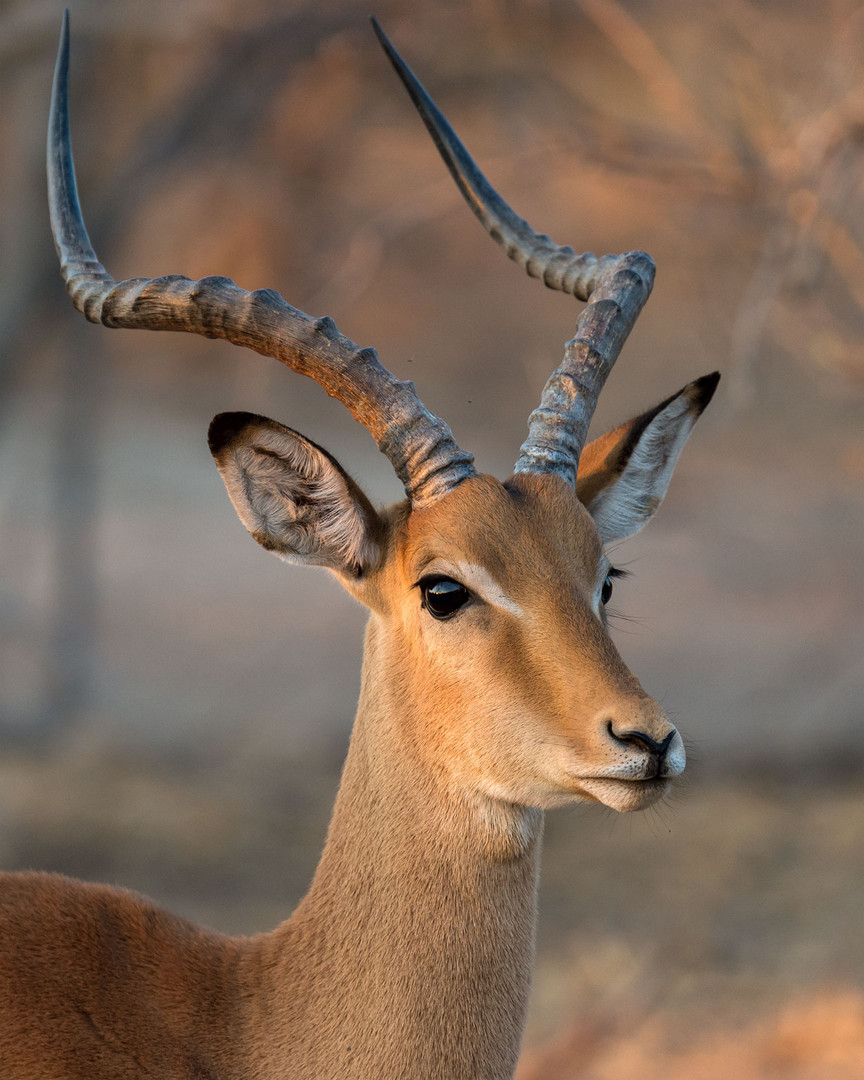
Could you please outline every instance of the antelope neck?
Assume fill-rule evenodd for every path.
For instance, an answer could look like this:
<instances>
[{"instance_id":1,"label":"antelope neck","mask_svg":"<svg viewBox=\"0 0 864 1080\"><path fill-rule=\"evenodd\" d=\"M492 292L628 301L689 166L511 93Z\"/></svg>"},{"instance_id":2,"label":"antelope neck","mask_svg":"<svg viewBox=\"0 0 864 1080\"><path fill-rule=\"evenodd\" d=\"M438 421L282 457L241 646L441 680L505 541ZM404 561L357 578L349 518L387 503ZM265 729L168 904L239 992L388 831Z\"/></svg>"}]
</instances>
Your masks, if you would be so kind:
<instances>
[{"instance_id":1,"label":"antelope neck","mask_svg":"<svg viewBox=\"0 0 864 1080\"><path fill-rule=\"evenodd\" d=\"M412 717L392 717L399 679L386 679L371 655L375 646L369 639L359 709L326 846L309 892L292 917L272 934L255 941L258 1011L264 1010L284 1075L307 1076L299 1069L292 1073L293 1055L308 1069L310 1048L320 1055L308 1076L407 1077L417 1080L501 1080L512 1077L518 1057L533 963L535 911L542 813L452 795L411 738ZM280 987L288 983L292 991L280 998Z\"/></svg>"}]
</instances>

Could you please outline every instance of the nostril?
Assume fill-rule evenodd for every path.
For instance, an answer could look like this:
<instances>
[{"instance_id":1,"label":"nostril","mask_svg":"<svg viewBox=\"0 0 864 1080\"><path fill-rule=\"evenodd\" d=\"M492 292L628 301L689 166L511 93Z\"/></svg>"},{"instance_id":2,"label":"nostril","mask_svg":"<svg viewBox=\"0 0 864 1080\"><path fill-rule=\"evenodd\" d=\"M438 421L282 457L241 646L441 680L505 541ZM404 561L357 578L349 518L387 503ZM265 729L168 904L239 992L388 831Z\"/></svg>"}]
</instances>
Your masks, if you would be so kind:
<instances>
[{"instance_id":1,"label":"nostril","mask_svg":"<svg viewBox=\"0 0 864 1080\"><path fill-rule=\"evenodd\" d=\"M646 733L635 730L616 732L610 720L607 724L607 729L611 737L618 742L628 743L641 748L661 759L666 753L676 733L674 727L660 743Z\"/></svg>"}]
</instances>

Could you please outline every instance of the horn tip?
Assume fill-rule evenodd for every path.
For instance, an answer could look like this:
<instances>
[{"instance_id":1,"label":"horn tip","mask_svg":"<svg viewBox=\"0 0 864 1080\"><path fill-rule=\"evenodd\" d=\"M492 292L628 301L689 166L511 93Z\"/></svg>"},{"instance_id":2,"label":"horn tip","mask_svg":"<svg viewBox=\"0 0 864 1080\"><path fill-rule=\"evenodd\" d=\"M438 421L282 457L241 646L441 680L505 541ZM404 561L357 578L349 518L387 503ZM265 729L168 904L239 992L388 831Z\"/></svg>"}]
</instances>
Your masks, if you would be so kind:
<instances>
[{"instance_id":1,"label":"horn tip","mask_svg":"<svg viewBox=\"0 0 864 1080\"><path fill-rule=\"evenodd\" d=\"M70 28L70 12L69 8L64 8L61 19L60 38L58 48L58 52L59 56L64 56L68 57L69 50Z\"/></svg>"},{"instance_id":2,"label":"horn tip","mask_svg":"<svg viewBox=\"0 0 864 1080\"><path fill-rule=\"evenodd\" d=\"M384 51L397 71L401 76L404 64L399 54L387 35L376 16L370 14L369 18L376 36Z\"/></svg>"},{"instance_id":3,"label":"horn tip","mask_svg":"<svg viewBox=\"0 0 864 1080\"><path fill-rule=\"evenodd\" d=\"M376 16L370 13L369 17L373 30L381 43L385 46L389 44L389 40L380 23Z\"/></svg>"}]
</instances>

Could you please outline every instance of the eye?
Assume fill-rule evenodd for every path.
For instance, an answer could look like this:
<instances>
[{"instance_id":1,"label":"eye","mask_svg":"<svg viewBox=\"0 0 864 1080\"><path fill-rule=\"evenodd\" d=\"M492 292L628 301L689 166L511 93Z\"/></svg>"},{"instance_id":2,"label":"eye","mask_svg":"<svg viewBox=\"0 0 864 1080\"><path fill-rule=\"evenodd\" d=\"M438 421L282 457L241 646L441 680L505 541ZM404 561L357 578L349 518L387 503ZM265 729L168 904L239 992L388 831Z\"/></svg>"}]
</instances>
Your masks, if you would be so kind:
<instances>
[{"instance_id":1,"label":"eye","mask_svg":"<svg viewBox=\"0 0 864 1080\"><path fill-rule=\"evenodd\" d=\"M445 620L453 616L470 599L470 593L466 587L451 579L440 577L430 577L420 580L419 585L423 599L422 606L435 618L439 620Z\"/></svg>"},{"instance_id":2,"label":"eye","mask_svg":"<svg viewBox=\"0 0 864 1080\"><path fill-rule=\"evenodd\" d=\"M607 605L612 596L614 584L614 579L629 576L629 572L609 565L607 575L602 586L600 599L603 606Z\"/></svg>"}]
</instances>

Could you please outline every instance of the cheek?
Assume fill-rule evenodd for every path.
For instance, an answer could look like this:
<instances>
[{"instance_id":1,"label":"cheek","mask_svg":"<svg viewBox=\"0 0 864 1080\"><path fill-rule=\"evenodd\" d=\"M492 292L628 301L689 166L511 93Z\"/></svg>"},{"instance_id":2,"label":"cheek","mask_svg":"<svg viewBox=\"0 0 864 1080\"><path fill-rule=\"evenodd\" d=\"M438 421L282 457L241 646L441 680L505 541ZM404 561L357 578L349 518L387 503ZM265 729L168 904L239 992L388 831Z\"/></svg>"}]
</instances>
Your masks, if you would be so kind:
<instances>
[{"instance_id":1,"label":"cheek","mask_svg":"<svg viewBox=\"0 0 864 1080\"><path fill-rule=\"evenodd\" d=\"M437 620L418 607L406 628L406 637L420 664L444 686L457 687L483 683L499 651L495 638L494 620L487 608L478 608L446 620Z\"/></svg>"},{"instance_id":2,"label":"cheek","mask_svg":"<svg viewBox=\"0 0 864 1080\"><path fill-rule=\"evenodd\" d=\"M468 696L479 703L495 699L514 685L507 671L523 653L523 645L514 629L495 612L487 608L478 608L463 617L445 621L435 621L427 616L421 619L416 638L420 651L419 659L440 684Z\"/></svg>"},{"instance_id":3,"label":"cheek","mask_svg":"<svg viewBox=\"0 0 864 1080\"><path fill-rule=\"evenodd\" d=\"M508 801L541 802L559 754L554 718L556 705L546 673L533 663L519 626L510 620L503 624L493 613L477 612L469 625L457 626L455 622L424 627L421 637L423 656L417 659L426 666L429 691L437 700L428 733L452 772L467 785Z\"/></svg>"}]
</instances>

